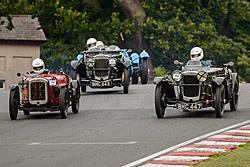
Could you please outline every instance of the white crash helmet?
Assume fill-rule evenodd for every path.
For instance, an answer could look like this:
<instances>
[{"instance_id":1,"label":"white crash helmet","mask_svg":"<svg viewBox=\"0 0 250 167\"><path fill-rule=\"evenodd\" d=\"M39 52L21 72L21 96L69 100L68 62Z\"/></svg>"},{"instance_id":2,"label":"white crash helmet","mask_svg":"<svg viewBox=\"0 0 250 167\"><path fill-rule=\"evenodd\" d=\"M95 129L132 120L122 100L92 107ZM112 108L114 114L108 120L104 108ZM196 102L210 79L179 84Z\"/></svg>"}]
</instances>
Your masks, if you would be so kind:
<instances>
[{"instance_id":1,"label":"white crash helmet","mask_svg":"<svg viewBox=\"0 0 250 167\"><path fill-rule=\"evenodd\" d=\"M190 54L191 60L197 61L201 61L199 60L203 59L204 56L203 51L200 47L195 47L191 49Z\"/></svg>"},{"instance_id":2,"label":"white crash helmet","mask_svg":"<svg viewBox=\"0 0 250 167\"><path fill-rule=\"evenodd\" d=\"M97 41L96 46L99 47L104 47L104 43L101 41Z\"/></svg>"},{"instance_id":3,"label":"white crash helmet","mask_svg":"<svg viewBox=\"0 0 250 167\"><path fill-rule=\"evenodd\" d=\"M90 48L95 47L97 42L98 41L94 38L89 38L87 41L87 47Z\"/></svg>"},{"instance_id":4,"label":"white crash helmet","mask_svg":"<svg viewBox=\"0 0 250 167\"><path fill-rule=\"evenodd\" d=\"M39 58L37 58L33 60L32 65L33 71L38 74L39 74L43 73L45 69L45 65L43 60Z\"/></svg>"}]
</instances>

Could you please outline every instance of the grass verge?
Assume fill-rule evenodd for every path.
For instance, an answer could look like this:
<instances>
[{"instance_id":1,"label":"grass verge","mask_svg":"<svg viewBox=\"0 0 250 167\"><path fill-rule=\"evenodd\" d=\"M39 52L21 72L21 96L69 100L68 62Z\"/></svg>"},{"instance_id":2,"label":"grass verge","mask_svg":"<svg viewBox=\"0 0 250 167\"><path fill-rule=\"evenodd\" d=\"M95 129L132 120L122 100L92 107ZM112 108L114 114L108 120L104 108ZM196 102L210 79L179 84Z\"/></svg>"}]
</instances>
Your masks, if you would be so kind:
<instances>
[{"instance_id":1,"label":"grass verge","mask_svg":"<svg viewBox=\"0 0 250 167\"><path fill-rule=\"evenodd\" d=\"M211 157L207 160L201 162L200 164L196 165L191 165L194 167L250 167L250 143L248 143L241 146L235 150L228 152L220 154L215 155Z\"/></svg>"}]
</instances>

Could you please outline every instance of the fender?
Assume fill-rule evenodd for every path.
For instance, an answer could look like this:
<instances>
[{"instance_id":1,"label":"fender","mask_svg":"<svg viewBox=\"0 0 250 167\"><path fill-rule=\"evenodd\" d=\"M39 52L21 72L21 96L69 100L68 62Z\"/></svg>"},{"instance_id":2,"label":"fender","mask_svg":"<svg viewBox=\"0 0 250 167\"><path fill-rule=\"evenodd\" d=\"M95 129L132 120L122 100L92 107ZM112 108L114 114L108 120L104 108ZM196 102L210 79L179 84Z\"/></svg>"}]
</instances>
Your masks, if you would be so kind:
<instances>
[{"instance_id":1,"label":"fender","mask_svg":"<svg viewBox=\"0 0 250 167\"><path fill-rule=\"evenodd\" d=\"M127 58L124 58L124 62L123 63L126 67L127 69L131 64L131 60Z\"/></svg>"},{"instance_id":2,"label":"fender","mask_svg":"<svg viewBox=\"0 0 250 167\"><path fill-rule=\"evenodd\" d=\"M19 87L18 86L14 84L11 84L8 86L10 90L19 89Z\"/></svg>"},{"instance_id":3,"label":"fender","mask_svg":"<svg viewBox=\"0 0 250 167\"><path fill-rule=\"evenodd\" d=\"M232 73L232 90L234 90L235 83L238 81L238 77L237 73Z\"/></svg>"},{"instance_id":4,"label":"fender","mask_svg":"<svg viewBox=\"0 0 250 167\"><path fill-rule=\"evenodd\" d=\"M146 59L150 57L149 56L148 54L144 49L140 54L140 58L142 59Z\"/></svg>"},{"instance_id":5,"label":"fender","mask_svg":"<svg viewBox=\"0 0 250 167\"><path fill-rule=\"evenodd\" d=\"M139 64L139 55L136 53L132 53L134 54L131 54L130 58L132 62L132 63L136 63Z\"/></svg>"},{"instance_id":6,"label":"fender","mask_svg":"<svg viewBox=\"0 0 250 167\"><path fill-rule=\"evenodd\" d=\"M78 66L78 61L76 60L72 60L71 63L71 67L76 70Z\"/></svg>"},{"instance_id":7,"label":"fender","mask_svg":"<svg viewBox=\"0 0 250 167\"><path fill-rule=\"evenodd\" d=\"M164 81L164 77L156 77L153 79L153 83L156 85L157 85Z\"/></svg>"},{"instance_id":8,"label":"fender","mask_svg":"<svg viewBox=\"0 0 250 167\"><path fill-rule=\"evenodd\" d=\"M79 82L77 80L73 80L71 81L72 87L72 88L77 89L79 86Z\"/></svg>"},{"instance_id":9,"label":"fender","mask_svg":"<svg viewBox=\"0 0 250 167\"><path fill-rule=\"evenodd\" d=\"M71 85L74 97L76 95L76 91L78 87L79 89L79 82L76 80L72 80L71 83Z\"/></svg>"},{"instance_id":10,"label":"fender","mask_svg":"<svg viewBox=\"0 0 250 167\"><path fill-rule=\"evenodd\" d=\"M226 77L214 77L212 80L212 82L216 84L218 86L222 84L224 82L225 78Z\"/></svg>"}]
</instances>

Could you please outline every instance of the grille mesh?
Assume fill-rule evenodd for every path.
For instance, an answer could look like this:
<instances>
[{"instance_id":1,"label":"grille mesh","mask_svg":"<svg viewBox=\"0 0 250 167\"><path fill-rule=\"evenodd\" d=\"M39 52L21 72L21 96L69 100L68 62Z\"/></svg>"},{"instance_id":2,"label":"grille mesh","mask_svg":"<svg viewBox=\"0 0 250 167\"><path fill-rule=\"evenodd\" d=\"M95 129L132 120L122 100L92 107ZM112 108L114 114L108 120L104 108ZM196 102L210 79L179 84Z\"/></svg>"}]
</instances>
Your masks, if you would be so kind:
<instances>
[{"instance_id":1,"label":"grille mesh","mask_svg":"<svg viewBox=\"0 0 250 167\"><path fill-rule=\"evenodd\" d=\"M45 98L45 92L46 94L45 89L45 83L43 82L33 82L35 83L31 83L31 100L45 100L46 96Z\"/></svg>"},{"instance_id":2,"label":"grille mesh","mask_svg":"<svg viewBox=\"0 0 250 167\"><path fill-rule=\"evenodd\" d=\"M184 86L184 96L190 97L194 97L199 95L199 86L195 85L197 86L191 86L187 85L189 86ZM184 76L183 81L184 84L199 84L199 82L196 76Z\"/></svg>"},{"instance_id":3,"label":"grille mesh","mask_svg":"<svg viewBox=\"0 0 250 167\"><path fill-rule=\"evenodd\" d=\"M101 68L108 68L109 66L109 60L107 59L96 59L95 62L95 67L96 69Z\"/></svg>"}]
</instances>

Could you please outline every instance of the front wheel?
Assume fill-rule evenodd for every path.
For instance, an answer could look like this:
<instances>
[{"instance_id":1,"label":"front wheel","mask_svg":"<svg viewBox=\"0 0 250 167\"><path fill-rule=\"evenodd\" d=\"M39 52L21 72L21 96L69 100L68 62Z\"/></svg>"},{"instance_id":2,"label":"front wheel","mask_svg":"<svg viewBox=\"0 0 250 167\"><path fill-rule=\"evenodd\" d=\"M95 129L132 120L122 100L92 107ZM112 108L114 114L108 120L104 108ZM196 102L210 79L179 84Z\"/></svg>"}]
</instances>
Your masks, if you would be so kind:
<instances>
[{"instance_id":1,"label":"front wheel","mask_svg":"<svg viewBox=\"0 0 250 167\"><path fill-rule=\"evenodd\" d=\"M79 112L79 101L81 94L80 93L80 89L79 86L76 90L76 92L75 96L72 96L72 110L73 114L75 114Z\"/></svg>"},{"instance_id":2,"label":"front wheel","mask_svg":"<svg viewBox=\"0 0 250 167\"><path fill-rule=\"evenodd\" d=\"M124 69L123 78L123 90L124 94L128 94L129 84L130 80L129 79L130 75L129 77L130 72L129 74L129 69L127 68Z\"/></svg>"},{"instance_id":3,"label":"front wheel","mask_svg":"<svg viewBox=\"0 0 250 167\"><path fill-rule=\"evenodd\" d=\"M68 91L66 87L60 89L60 93L59 106L61 119L66 119L67 117L68 112L69 100Z\"/></svg>"},{"instance_id":4,"label":"front wheel","mask_svg":"<svg viewBox=\"0 0 250 167\"><path fill-rule=\"evenodd\" d=\"M231 111L237 111L238 106L239 94L239 85L238 81L236 81L232 94L232 98L230 102L230 107Z\"/></svg>"},{"instance_id":5,"label":"front wheel","mask_svg":"<svg viewBox=\"0 0 250 167\"><path fill-rule=\"evenodd\" d=\"M143 84L147 84L148 80L148 60L146 59L142 59L142 64L141 79L141 83Z\"/></svg>"},{"instance_id":6,"label":"front wheel","mask_svg":"<svg viewBox=\"0 0 250 167\"><path fill-rule=\"evenodd\" d=\"M215 100L215 106L216 118L222 118L224 113L225 103L225 88L223 84L222 85L217 87L216 89Z\"/></svg>"},{"instance_id":7,"label":"front wheel","mask_svg":"<svg viewBox=\"0 0 250 167\"><path fill-rule=\"evenodd\" d=\"M138 84L138 75L134 73L133 72L132 79L132 84Z\"/></svg>"},{"instance_id":8,"label":"front wheel","mask_svg":"<svg viewBox=\"0 0 250 167\"><path fill-rule=\"evenodd\" d=\"M18 89L12 89L14 90L10 90L9 103L9 115L11 120L16 120L17 118L18 113L19 97L19 93Z\"/></svg>"},{"instance_id":9,"label":"front wheel","mask_svg":"<svg viewBox=\"0 0 250 167\"><path fill-rule=\"evenodd\" d=\"M157 85L155 91L155 109L157 118L163 118L164 116L166 107L164 103L164 93L162 89L163 86L161 85Z\"/></svg>"}]
</instances>

